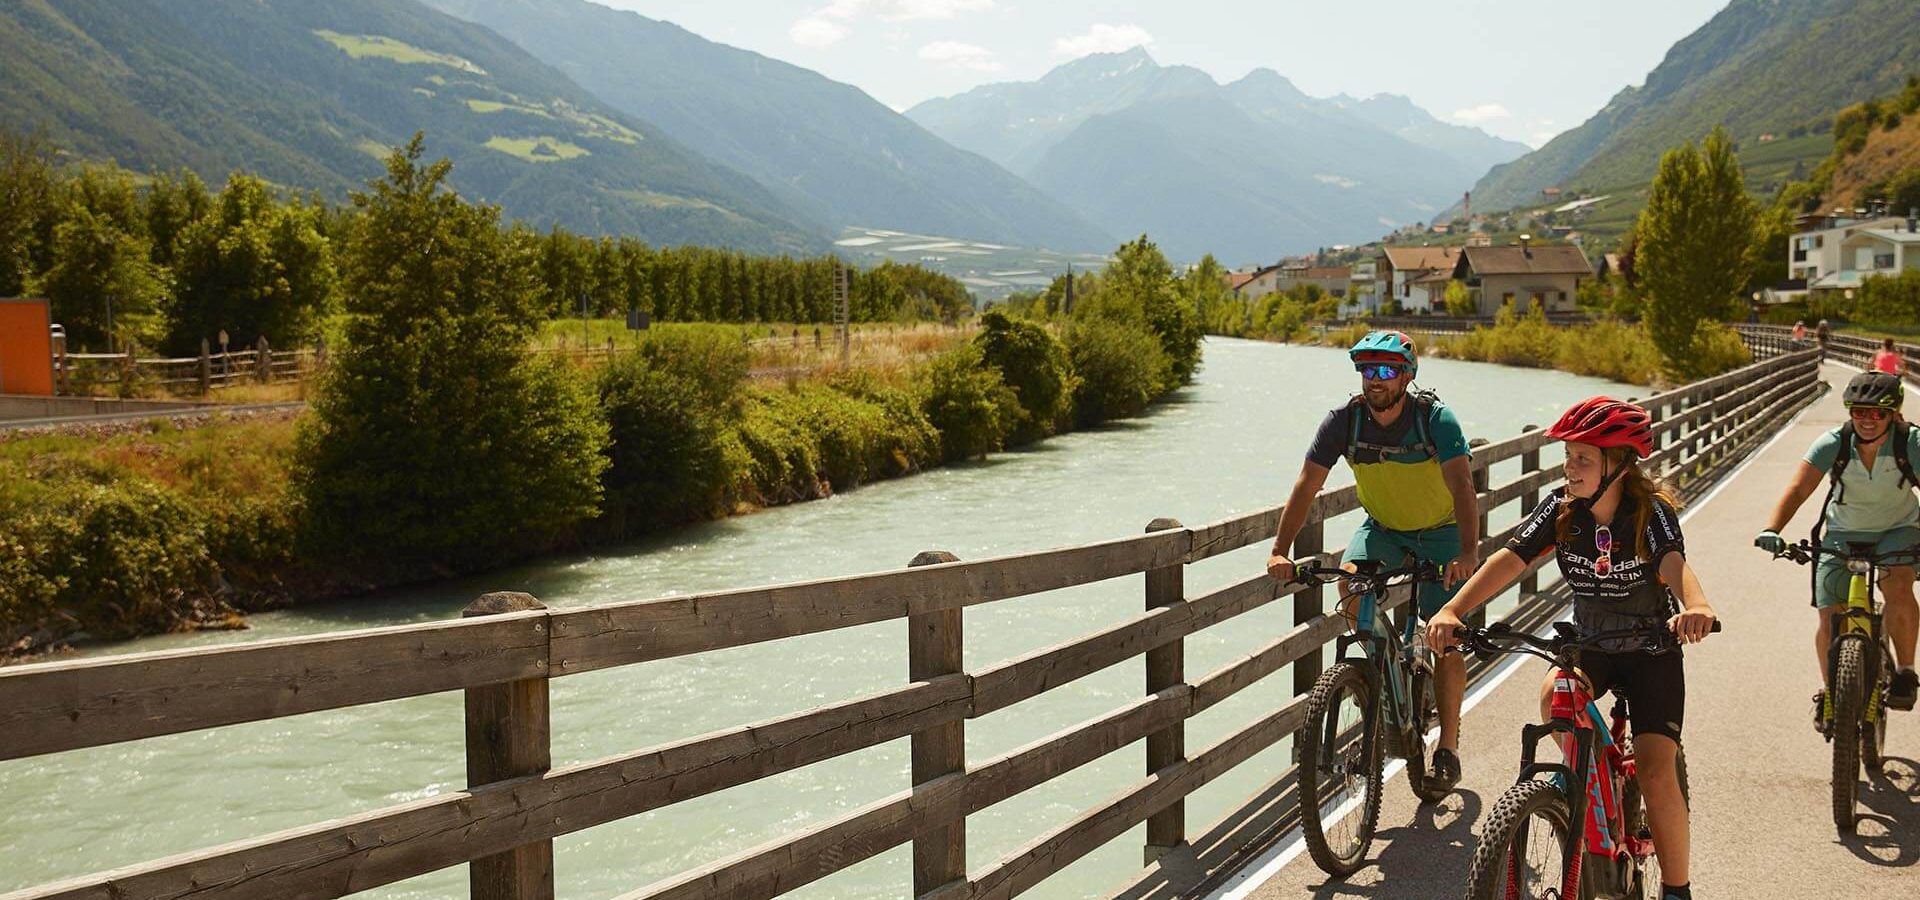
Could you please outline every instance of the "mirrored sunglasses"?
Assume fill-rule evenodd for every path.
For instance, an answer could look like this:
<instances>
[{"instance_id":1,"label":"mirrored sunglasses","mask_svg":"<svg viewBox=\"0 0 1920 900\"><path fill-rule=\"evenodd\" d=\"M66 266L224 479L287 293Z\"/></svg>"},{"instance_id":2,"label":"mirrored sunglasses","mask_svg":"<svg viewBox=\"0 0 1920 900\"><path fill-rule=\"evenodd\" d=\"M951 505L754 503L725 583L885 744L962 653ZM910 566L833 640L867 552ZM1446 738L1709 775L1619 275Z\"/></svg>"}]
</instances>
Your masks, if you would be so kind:
<instances>
[{"instance_id":1,"label":"mirrored sunglasses","mask_svg":"<svg viewBox=\"0 0 1920 900\"><path fill-rule=\"evenodd\" d=\"M1398 378L1404 371L1404 367L1387 363L1362 363L1356 365L1356 369L1365 379L1386 381Z\"/></svg>"},{"instance_id":2,"label":"mirrored sunglasses","mask_svg":"<svg viewBox=\"0 0 1920 900\"><path fill-rule=\"evenodd\" d=\"M1891 410L1877 407L1869 407L1857 406L1849 408L1849 412L1852 417L1876 421L1885 419L1891 416Z\"/></svg>"}]
</instances>

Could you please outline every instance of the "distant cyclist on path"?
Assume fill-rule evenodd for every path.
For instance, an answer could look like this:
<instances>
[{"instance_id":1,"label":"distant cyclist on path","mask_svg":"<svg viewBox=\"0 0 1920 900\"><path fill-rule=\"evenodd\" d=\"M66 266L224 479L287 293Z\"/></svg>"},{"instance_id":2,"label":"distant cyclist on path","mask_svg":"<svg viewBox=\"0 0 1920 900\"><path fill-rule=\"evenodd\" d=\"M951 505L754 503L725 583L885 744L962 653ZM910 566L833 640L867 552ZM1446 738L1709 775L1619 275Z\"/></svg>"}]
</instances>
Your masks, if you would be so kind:
<instances>
[{"instance_id":1,"label":"distant cyclist on path","mask_svg":"<svg viewBox=\"0 0 1920 900\"><path fill-rule=\"evenodd\" d=\"M1444 583L1421 583L1418 607L1423 618L1437 610L1478 566L1478 510L1466 440L1455 414L1430 393L1411 390L1419 363L1414 342L1401 331L1374 331L1350 348L1349 355L1361 377L1361 393L1328 414L1321 424L1285 506L1267 567L1274 579L1291 582L1297 570L1290 550L1333 465L1344 457L1353 471L1360 502L1368 514L1344 552L1342 567L1352 572L1396 567L1409 557L1444 566ZM1435 683L1441 731L1427 784L1438 789L1452 789L1462 772L1458 755L1459 713L1465 682L1465 662L1455 653L1436 662ZM1342 593L1342 613L1352 619L1359 598Z\"/></svg>"}]
</instances>

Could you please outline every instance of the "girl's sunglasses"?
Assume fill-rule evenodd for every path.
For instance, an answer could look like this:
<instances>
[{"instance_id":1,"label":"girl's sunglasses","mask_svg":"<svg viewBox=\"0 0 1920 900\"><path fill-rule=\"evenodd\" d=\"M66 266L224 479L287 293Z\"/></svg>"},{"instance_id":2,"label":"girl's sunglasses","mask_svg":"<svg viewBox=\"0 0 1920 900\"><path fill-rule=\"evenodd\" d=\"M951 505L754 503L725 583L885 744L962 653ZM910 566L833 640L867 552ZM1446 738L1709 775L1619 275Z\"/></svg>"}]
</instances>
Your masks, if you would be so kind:
<instances>
[{"instance_id":1,"label":"girl's sunglasses","mask_svg":"<svg viewBox=\"0 0 1920 900\"><path fill-rule=\"evenodd\" d=\"M1595 533L1595 546L1600 556L1595 560L1594 567L1595 576L1601 578L1608 578L1612 570L1611 553L1613 549L1613 537L1609 526L1599 525Z\"/></svg>"},{"instance_id":2,"label":"girl's sunglasses","mask_svg":"<svg viewBox=\"0 0 1920 900\"><path fill-rule=\"evenodd\" d=\"M1362 363L1356 365L1356 370L1364 379L1385 381L1394 379L1400 376L1404 370L1404 367L1387 363Z\"/></svg>"},{"instance_id":3,"label":"girl's sunglasses","mask_svg":"<svg viewBox=\"0 0 1920 900\"><path fill-rule=\"evenodd\" d=\"M1883 420L1891 416L1891 410L1875 407L1850 407L1849 412L1852 417L1876 421Z\"/></svg>"}]
</instances>

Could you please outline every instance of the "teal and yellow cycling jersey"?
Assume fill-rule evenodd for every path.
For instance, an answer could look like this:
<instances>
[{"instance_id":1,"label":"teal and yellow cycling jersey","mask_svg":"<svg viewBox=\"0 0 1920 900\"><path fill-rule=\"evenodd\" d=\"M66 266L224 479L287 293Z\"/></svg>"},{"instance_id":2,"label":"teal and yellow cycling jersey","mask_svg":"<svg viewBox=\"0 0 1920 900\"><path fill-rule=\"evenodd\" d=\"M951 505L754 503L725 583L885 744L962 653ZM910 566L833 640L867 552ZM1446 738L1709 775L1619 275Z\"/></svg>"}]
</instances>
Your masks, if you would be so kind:
<instances>
[{"instance_id":1,"label":"teal and yellow cycling jersey","mask_svg":"<svg viewBox=\"0 0 1920 900\"><path fill-rule=\"evenodd\" d=\"M1309 461L1329 468L1344 456L1353 470L1359 498L1367 513L1383 527L1397 531L1419 531L1455 522L1453 498L1440 471L1441 463L1468 455L1468 446L1459 422L1450 409L1436 399L1409 394L1402 414L1389 426L1381 426L1360 401L1329 412L1306 455Z\"/></svg>"}]
</instances>

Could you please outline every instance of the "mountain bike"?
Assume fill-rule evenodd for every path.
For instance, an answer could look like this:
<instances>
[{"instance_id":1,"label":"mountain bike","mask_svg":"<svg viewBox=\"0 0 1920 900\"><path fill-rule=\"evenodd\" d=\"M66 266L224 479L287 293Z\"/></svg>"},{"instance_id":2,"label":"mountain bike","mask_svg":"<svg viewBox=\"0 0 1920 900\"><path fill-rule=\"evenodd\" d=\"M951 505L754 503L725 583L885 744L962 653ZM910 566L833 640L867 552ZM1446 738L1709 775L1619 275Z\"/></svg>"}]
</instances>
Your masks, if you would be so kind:
<instances>
[{"instance_id":1,"label":"mountain bike","mask_svg":"<svg viewBox=\"0 0 1920 900\"><path fill-rule=\"evenodd\" d=\"M1549 722L1523 726L1521 770L1517 782L1492 806L1470 864L1467 896L1473 900L1639 898L1659 890L1657 861L1641 798L1628 723L1630 698L1617 694L1606 728L1586 680L1575 673L1578 651L1621 639L1639 639L1646 651L1664 651L1679 645L1663 621L1651 620L1640 626L1581 635L1572 623L1555 622L1553 638L1542 638L1501 625L1458 629L1462 647L1486 655L1521 653L1545 659L1555 667ZM1536 761L1537 744L1549 736L1556 737L1563 758L1550 762ZM1683 750L1677 761L1683 797L1688 792Z\"/></svg>"},{"instance_id":2,"label":"mountain bike","mask_svg":"<svg viewBox=\"0 0 1920 900\"><path fill-rule=\"evenodd\" d=\"M1370 573L1355 573L1328 567L1299 567L1295 580L1302 583L1346 582L1349 593L1360 597L1354 632L1338 638L1334 663L1319 676L1306 706L1306 720L1295 743L1300 813L1306 845L1316 865L1332 876L1350 875L1361 867L1378 823L1384 753L1407 759L1409 784L1422 802L1438 801L1449 791L1428 788L1426 734L1437 715L1433 682L1433 659L1413 611L1419 583L1441 581L1440 566L1418 559L1404 568ZM1406 588L1408 608L1404 633L1398 633L1387 621L1381 599L1387 590ZM1349 654L1356 645L1362 652L1357 657Z\"/></svg>"},{"instance_id":3,"label":"mountain bike","mask_svg":"<svg viewBox=\"0 0 1920 900\"><path fill-rule=\"evenodd\" d=\"M1888 711L1886 697L1894 670L1892 649L1883 625L1880 599L1875 591L1878 569L1886 566L1915 564L1916 551L1906 549L1878 555L1872 543L1849 543L1844 551L1831 549L1802 540L1775 556L1809 565L1822 555L1840 556L1850 574L1848 597L1842 612L1836 614L1827 656L1827 689L1823 693L1819 711L1820 730L1832 745L1832 815L1841 834L1855 834L1858 785L1861 772L1875 776L1882 771Z\"/></svg>"}]
</instances>

